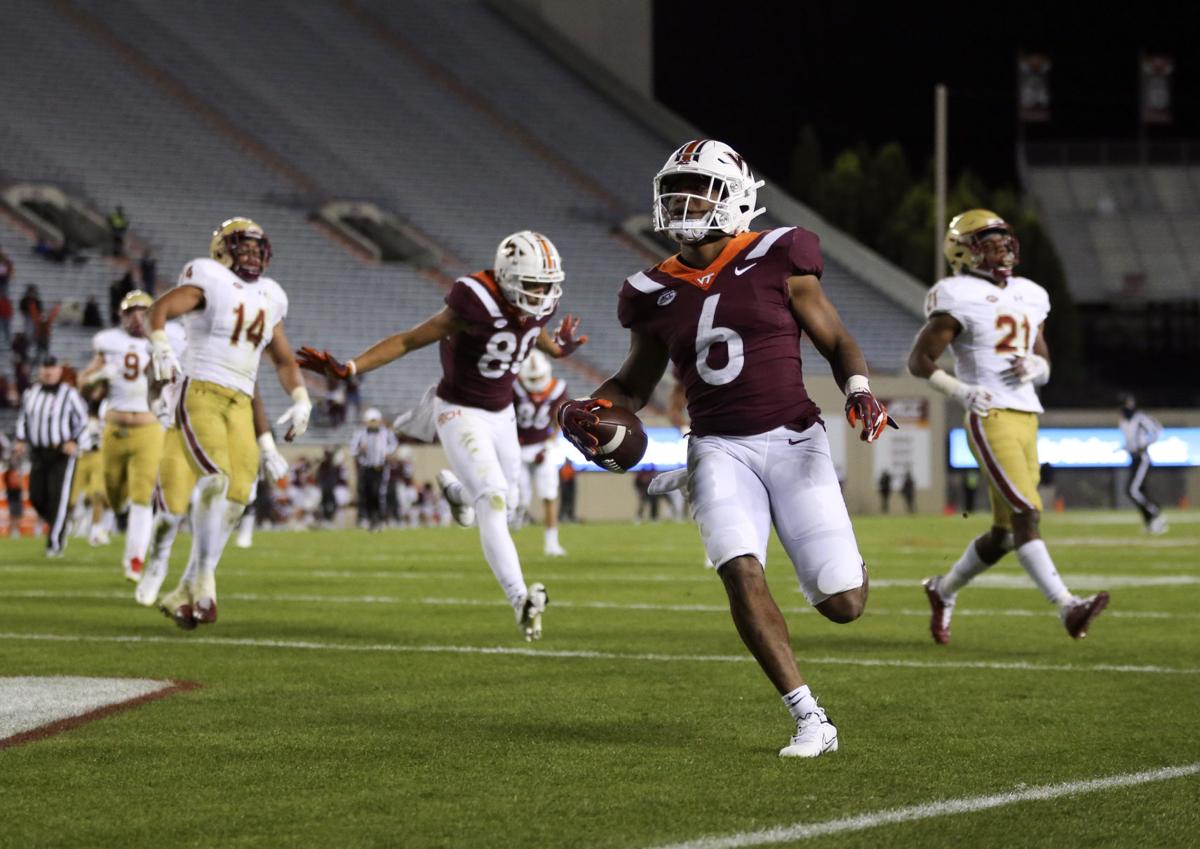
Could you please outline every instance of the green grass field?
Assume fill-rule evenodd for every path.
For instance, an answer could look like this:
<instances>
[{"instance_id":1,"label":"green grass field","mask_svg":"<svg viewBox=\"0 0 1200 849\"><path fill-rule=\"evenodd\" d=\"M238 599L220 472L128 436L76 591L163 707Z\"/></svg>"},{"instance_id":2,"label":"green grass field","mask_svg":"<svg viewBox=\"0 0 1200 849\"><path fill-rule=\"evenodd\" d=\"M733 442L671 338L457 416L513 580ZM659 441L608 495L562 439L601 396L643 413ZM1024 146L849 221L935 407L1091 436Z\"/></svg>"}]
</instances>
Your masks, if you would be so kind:
<instances>
[{"instance_id":1,"label":"green grass field","mask_svg":"<svg viewBox=\"0 0 1200 849\"><path fill-rule=\"evenodd\" d=\"M950 647L932 644L920 578L948 567L986 518L885 517L855 521L873 581L867 615L852 625L835 625L808 610L778 546L767 569L804 672L840 731L841 751L810 762L776 757L793 728L785 709L736 636L718 578L705 568L695 527L683 524L570 526L561 533L570 559L543 559L537 527L518 534L527 578L546 582L551 596L544 641L526 645L479 551L476 533L458 529L368 532L258 533L252 551L228 550L219 572L221 622L185 635L157 612L138 607L120 576L118 544L95 550L74 539L65 560L45 561L38 541L0 541L0 675L129 677L186 680L202 686L0 752L0 846L594 847L801 845L808 847L1180 847L1200 844L1200 514L1176 515L1168 536L1144 538L1132 512L1048 516L1043 529L1067 583L1083 595L1107 586L1114 600L1085 641L1073 642L1011 557L960 596ZM1124 786L1063 784L1149 772L1153 780ZM745 833L854 818L862 821L763 835ZM186 554L186 536L177 543L170 588ZM928 803L934 807L891 817L880 813ZM973 799L960 814L938 802ZM1026 791L990 806L977 798ZM1180 778L1156 773L1166 767L1192 768Z\"/></svg>"}]
</instances>

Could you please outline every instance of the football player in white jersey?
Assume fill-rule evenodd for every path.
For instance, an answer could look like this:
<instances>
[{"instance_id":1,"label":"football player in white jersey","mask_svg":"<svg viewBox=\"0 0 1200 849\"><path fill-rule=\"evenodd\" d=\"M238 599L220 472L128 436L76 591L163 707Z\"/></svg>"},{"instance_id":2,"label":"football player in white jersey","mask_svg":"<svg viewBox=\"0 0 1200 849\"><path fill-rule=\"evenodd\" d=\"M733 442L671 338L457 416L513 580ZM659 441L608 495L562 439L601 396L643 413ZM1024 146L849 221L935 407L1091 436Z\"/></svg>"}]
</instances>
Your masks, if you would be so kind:
<instances>
[{"instance_id":1,"label":"football player in white jersey","mask_svg":"<svg viewBox=\"0 0 1200 849\"><path fill-rule=\"evenodd\" d=\"M198 477L192 514L193 544L188 567L177 588L161 600L161 610L184 629L217 621L215 569L231 531L244 512L259 465L259 448L256 438L251 404L262 351L268 351L284 388L294 403L278 422L290 424L285 438L289 441L307 430L312 406L283 327L289 300L280 285L263 274L272 256L271 245L260 225L240 216L224 222L212 235L209 258L198 258L185 265L176 287L153 303L150 320L154 373L156 380L181 381L177 415L189 462ZM186 315L187 347L182 367L163 329L168 319Z\"/></svg>"},{"instance_id":2,"label":"football player in white jersey","mask_svg":"<svg viewBox=\"0 0 1200 849\"><path fill-rule=\"evenodd\" d=\"M972 450L988 480L993 513L993 527L972 541L948 573L927 579L924 584L931 611L931 635L941 645L949 642L951 616L958 591L1014 548L1020 563L1047 599L1056 605L1070 637L1084 638L1091 623L1109 602L1107 591L1082 599L1071 593L1059 575L1038 529L1042 505L1037 489L1040 468L1037 453L1038 414L1044 410L1034 388L1046 384L1051 373L1043 324L1051 308L1046 290L1031 280L1012 274L1019 260L1019 244L1009 225L993 211L974 208L951 220L943 246L953 274L934 285L926 297L927 321L915 341L908 363L911 374L928 379L936 389L958 400L966 409L965 423ZM956 376L951 376L936 365L948 345L954 354Z\"/></svg>"},{"instance_id":3,"label":"football player in white jersey","mask_svg":"<svg viewBox=\"0 0 1200 849\"><path fill-rule=\"evenodd\" d=\"M163 431L150 409L147 373L150 367L150 343L145 334L145 316L154 299L143 291L133 290L120 303L121 326L97 332L93 341L94 357L80 376L86 385L96 378L108 380L107 409L101 443L105 488L109 504L119 513L128 512L127 531L122 563L126 579L139 580L149 543L153 513L152 496L162 455ZM178 325L171 325L171 332L182 332Z\"/></svg>"},{"instance_id":4,"label":"football player in white jersey","mask_svg":"<svg viewBox=\"0 0 1200 849\"><path fill-rule=\"evenodd\" d=\"M544 526L544 555L559 557L567 555L558 538L559 457L556 449L557 435L556 419L558 407L568 399L566 381L553 377L550 359L540 351L533 350L522 366L515 384L513 402L517 420L518 441L521 447L522 473L520 484L520 513L522 518L530 509L535 491L542 506L542 518Z\"/></svg>"}]
</instances>

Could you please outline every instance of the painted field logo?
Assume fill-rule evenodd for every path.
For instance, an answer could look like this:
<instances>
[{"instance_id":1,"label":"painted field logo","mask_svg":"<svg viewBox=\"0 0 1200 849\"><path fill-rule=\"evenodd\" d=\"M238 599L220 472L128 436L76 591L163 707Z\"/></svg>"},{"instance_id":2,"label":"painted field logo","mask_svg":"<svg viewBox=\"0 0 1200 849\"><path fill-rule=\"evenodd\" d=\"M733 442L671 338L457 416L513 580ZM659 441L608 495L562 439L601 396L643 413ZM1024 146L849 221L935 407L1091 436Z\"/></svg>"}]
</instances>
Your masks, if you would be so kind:
<instances>
[{"instance_id":1,"label":"painted field logo","mask_svg":"<svg viewBox=\"0 0 1200 849\"><path fill-rule=\"evenodd\" d=\"M195 683L144 679L128 679L73 677L1 677L0 682L0 749L34 741L142 704L199 686Z\"/></svg>"}]
</instances>

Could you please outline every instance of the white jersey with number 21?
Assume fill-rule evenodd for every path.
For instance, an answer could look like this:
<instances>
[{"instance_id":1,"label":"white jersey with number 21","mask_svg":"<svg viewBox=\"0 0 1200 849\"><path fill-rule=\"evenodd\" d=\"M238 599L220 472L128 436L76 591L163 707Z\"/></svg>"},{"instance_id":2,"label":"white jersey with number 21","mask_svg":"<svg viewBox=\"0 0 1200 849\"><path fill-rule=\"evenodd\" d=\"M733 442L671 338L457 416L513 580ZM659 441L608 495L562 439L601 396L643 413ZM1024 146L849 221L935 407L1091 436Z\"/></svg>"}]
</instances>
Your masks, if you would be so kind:
<instances>
[{"instance_id":1,"label":"white jersey with number 21","mask_svg":"<svg viewBox=\"0 0 1200 849\"><path fill-rule=\"evenodd\" d=\"M272 278L260 277L256 282L246 282L216 261L206 258L198 258L187 264L179 278L178 285L195 286L203 291L204 307L186 316L187 348L183 371L191 379L208 381L232 388L252 397L262 351L271 341L275 326L287 316L288 300L282 288Z\"/></svg>"},{"instance_id":2,"label":"white jersey with number 21","mask_svg":"<svg viewBox=\"0 0 1200 849\"><path fill-rule=\"evenodd\" d=\"M963 382L983 387L992 394L992 407L1039 413L1044 411L1032 383L1011 385L1000 375L1011 366L1012 358L1031 354L1040 326L1050 312L1049 298L1045 289L1027 278L1011 277L1004 289L984 278L967 275L955 275L941 280L931 288L926 298L925 309L927 318L937 314L947 314L956 319L963 329L952 343L956 376Z\"/></svg>"}]
</instances>

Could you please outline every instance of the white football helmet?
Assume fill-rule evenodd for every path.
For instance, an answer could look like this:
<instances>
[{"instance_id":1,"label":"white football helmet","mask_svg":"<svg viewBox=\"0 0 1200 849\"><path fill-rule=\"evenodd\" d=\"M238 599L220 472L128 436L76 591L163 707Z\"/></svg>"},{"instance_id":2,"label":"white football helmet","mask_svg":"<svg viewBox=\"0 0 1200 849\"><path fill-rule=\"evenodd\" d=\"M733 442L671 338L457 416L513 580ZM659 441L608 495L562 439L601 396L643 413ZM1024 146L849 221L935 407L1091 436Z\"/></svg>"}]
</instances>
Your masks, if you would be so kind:
<instances>
[{"instance_id":1,"label":"white football helmet","mask_svg":"<svg viewBox=\"0 0 1200 849\"><path fill-rule=\"evenodd\" d=\"M522 365L518 375L519 381L526 390L532 393L540 393L549 388L552 380L552 368L550 359L544 352L534 349L529 354Z\"/></svg>"},{"instance_id":2,"label":"white football helmet","mask_svg":"<svg viewBox=\"0 0 1200 849\"><path fill-rule=\"evenodd\" d=\"M495 278L505 298L515 307L535 317L544 317L553 312L562 293L561 284L565 278L559 253L553 243L542 234L526 229L506 237L498 246L494 267Z\"/></svg>"},{"instance_id":3,"label":"white football helmet","mask_svg":"<svg viewBox=\"0 0 1200 849\"><path fill-rule=\"evenodd\" d=\"M728 145L719 141L704 139L689 141L673 153L654 178L654 227L656 231L665 231L679 243L699 243L717 233L731 236L746 231L754 218L765 212L765 208L756 208L757 189L765 185L765 181L755 179L744 159ZM697 176L707 180L707 188L699 192L677 190L671 180L681 176ZM692 209L698 203L709 208L703 211Z\"/></svg>"}]
</instances>

